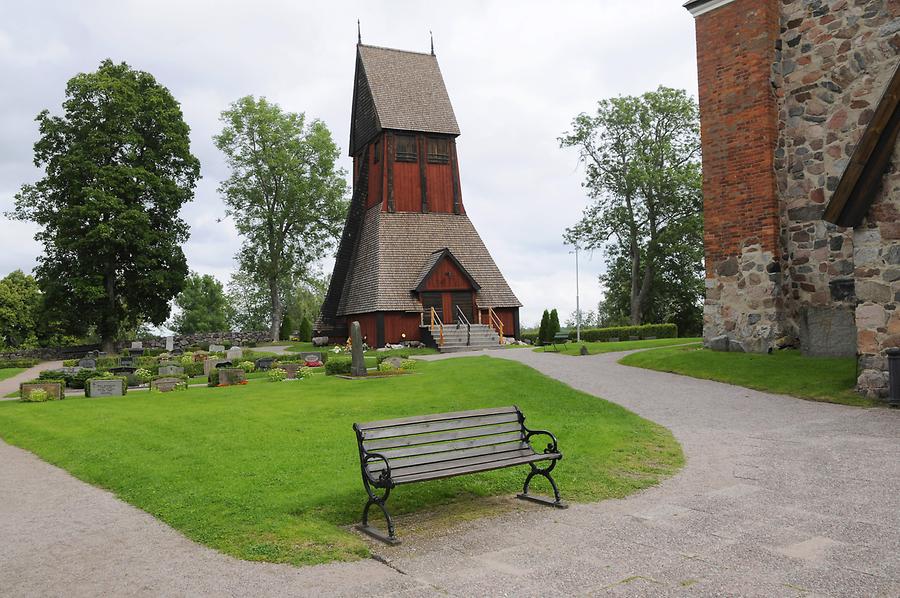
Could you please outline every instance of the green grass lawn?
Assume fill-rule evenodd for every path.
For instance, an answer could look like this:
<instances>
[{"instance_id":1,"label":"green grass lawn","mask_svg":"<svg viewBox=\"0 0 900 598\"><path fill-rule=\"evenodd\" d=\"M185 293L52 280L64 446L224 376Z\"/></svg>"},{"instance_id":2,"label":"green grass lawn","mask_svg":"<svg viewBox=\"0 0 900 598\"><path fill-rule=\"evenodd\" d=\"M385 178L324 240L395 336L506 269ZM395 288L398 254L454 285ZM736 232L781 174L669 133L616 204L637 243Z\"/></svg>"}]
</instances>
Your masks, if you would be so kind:
<instances>
[{"instance_id":1,"label":"green grass lawn","mask_svg":"<svg viewBox=\"0 0 900 598\"><path fill-rule=\"evenodd\" d=\"M24 368L0 368L0 380L8 379L26 370Z\"/></svg>"},{"instance_id":2,"label":"green grass lawn","mask_svg":"<svg viewBox=\"0 0 900 598\"><path fill-rule=\"evenodd\" d=\"M694 377L719 381L764 391L795 396L800 398L859 406L875 406L883 403L861 397L853 389L856 382L856 359L852 357L842 358L823 358L805 357L798 351L791 350L765 354L716 352L693 346L653 350L624 356L619 362L626 365L681 374Z\"/></svg>"},{"instance_id":3,"label":"green grass lawn","mask_svg":"<svg viewBox=\"0 0 900 598\"><path fill-rule=\"evenodd\" d=\"M557 345L561 354L578 356L582 345L587 346L589 355L595 354L642 349L703 342L701 338L687 337L689 338L669 338L633 341L607 342L586 342L580 343L572 342ZM556 352L553 346L545 346L532 349L536 352Z\"/></svg>"},{"instance_id":4,"label":"green grass lawn","mask_svg":"<svg viewBox=\"0 0 900 598\"><path fill-rule=\"evenodd\" d=\"M533 427L549 429L558 436L564 457L554 473L567 501L591 501L622 496L654 484L679 468L684 460L679 445L665 429L618 406L577 391L520 364L483 356L419 364L416 375L359 381L320 376L297 382L273 383L259 380L245 386L191 389L170 393L129 393L125 398L82 398L38 404L0 402L0 437L72 472L77 478L110 490L124 500L151 513L194 540L243 559L308 564L367 556L367 544L345 527L358 521L364 502L353 423L402 416L518 404ZM527 468L523 467L399 487L391 495L389 505L395 514L421 513L437 506L456 517L483 515L486 495L512 496L520 490ZM549 492L549 486L535 486L537 492Z\"/></svg>"}]
</instances>

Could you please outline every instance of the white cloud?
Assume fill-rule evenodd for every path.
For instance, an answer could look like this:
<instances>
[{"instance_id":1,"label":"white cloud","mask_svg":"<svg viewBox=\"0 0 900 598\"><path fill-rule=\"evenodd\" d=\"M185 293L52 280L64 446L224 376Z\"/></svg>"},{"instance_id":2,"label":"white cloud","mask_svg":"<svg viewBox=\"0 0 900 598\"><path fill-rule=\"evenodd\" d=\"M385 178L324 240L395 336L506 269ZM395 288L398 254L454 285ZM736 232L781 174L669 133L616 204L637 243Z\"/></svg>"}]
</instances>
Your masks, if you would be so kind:
<instances>
[{"instance_id":1,"label":"white cloud","mask_svg":"<svg viewBox=\"0 0 900 598\"><path fill-rule=\"evenodd\" d=\"M591 111L598 99L619 94L637 94L662 84L696 91L693 20L677 1L665 0L610 0L556 3L536 2L348 2L138 1L111 1L22 3L6 8L0 30L0 76L7 84L0 88L0 212L8 210L18 186L41 176L30 162L37 129L33 118L44 107L58 113L67 79L92 68L107 57L153 73L179 99L192 133L192 149L201 161L203 177L194 200L181 213L193 230L185 249L191 268L227 281L240 240L227 218L215 187L228 172L210 137L219 129L218 114L232 101L245 94L264 95L286 108L325 120L344 149L348 138L357 18L361 19L364 43L427 51L429 29L434 31L435 48L463 134L458 141L464 201L470 216L523 304L522 323L535 323L545 307L557 307L563 317L575 309L574 258L560 240L564 228L577 220L586 202L574 153L559 149L556 139L579 111ZM0 275L15 268L31 269L40 250L31 225L0 219ZM596 277L602 269L602 256L581 260L582 307L593 310L601 296ZM349 170L350 160L344 155L342 165Z\"/></svg>"}]
</instances>

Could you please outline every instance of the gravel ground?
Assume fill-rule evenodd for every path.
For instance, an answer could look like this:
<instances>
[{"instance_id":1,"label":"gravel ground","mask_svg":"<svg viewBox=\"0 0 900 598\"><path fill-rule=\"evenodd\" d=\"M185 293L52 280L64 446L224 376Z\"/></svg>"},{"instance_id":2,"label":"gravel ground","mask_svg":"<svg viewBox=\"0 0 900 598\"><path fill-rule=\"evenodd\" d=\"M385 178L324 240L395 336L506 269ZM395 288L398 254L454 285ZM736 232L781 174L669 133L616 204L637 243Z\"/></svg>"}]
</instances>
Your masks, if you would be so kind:
<instances>
[{"instance_id":1,"label":"gravel ground","mask_svg":"<svg viewBox=\"0 0 900 598\"><path fill-rule=\"evenodd\" d=\"M155 519L19 449L0 443L0 594L6 596L185 595L254 595L533 596L556 595L899 596L900 588L900 412L808 402L713 382L624 367L614 363L622 354L573 357L524 351L492 351L490 357L517 360L591 394L605 397L670 428L684 447L688 463L682 472L658 486L624 499L571 507L566 512L532 506L428 534L413 530L412 522L399 522L404 544L393 548L372 544L377 559L304 568L239 561L194 544Z\"/></svg>"}]
</instances>

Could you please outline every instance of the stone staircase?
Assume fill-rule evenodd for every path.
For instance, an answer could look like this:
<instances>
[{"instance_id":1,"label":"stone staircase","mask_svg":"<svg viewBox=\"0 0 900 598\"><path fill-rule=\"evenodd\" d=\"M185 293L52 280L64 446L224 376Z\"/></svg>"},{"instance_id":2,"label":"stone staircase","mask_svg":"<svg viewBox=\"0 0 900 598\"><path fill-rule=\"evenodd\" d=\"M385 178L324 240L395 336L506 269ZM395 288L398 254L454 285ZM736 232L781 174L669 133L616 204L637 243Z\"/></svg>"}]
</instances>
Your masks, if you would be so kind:
<instances>
[{"instance_id":1,"label":"stone staircase","mask_svg":"<svg viewBox=\"0 0 900 598\"><path fill-rule=\"evenodd\" d=\"M450 324L443 327L444 344L440 346L439 342L440 334L436 328L434 332L432 338L441 353L468 351L479 351L485 349L495 349L500 347L499 336L496 331L486 324L471 324L470 332L465 324ZM430 335L428 326L422 327L423 338Z\"/></svg>"}]
</instances>

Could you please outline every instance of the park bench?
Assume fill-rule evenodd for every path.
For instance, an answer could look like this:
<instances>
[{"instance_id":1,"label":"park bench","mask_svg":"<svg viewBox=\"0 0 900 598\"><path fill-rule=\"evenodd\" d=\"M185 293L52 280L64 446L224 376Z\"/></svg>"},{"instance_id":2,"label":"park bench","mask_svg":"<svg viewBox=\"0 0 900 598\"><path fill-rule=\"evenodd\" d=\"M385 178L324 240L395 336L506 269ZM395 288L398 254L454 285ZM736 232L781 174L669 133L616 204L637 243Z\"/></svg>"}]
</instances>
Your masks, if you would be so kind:
<instances>
[{"instance_id":1,"label":"park bench","mask_svg":"<svg viewBox=\"0 0 900 598\"><path fill-rule=\"evenodd\" d=\"M569 331L560 331L554 335L553 340L546 344L552 345L555 352L559 352L560 351L557 344L566 344L569 339ZM545 352L548 349L544 348Z\"/></svg>"},{"instance_id":2,"label":"park bench","mask_svg":"<svg viewBox=\"0 0 900 598\"><path fill-rule=\"evenodd\" d=\"M364 509L359 530L381 541L394 545L399 543L392 519L385 505L392 489L397 486L517 466L529 465L530 469L518 498L560 508L568 506L561 500L558 487L550 474L562 456L558 449L556 437L548 431L527 429L524 414L515 406L410 417L354 424L358 445L363 484L369 497ZM554 499L529 494L529 486L534 476L542 476L549 481L554 493ZM375 504L384 514L388 529L388 536L369 525L369 510ZM530 440L536 436L546 436L550 441L542 453L534 449Z\"/></svg>"}]
</instances>

